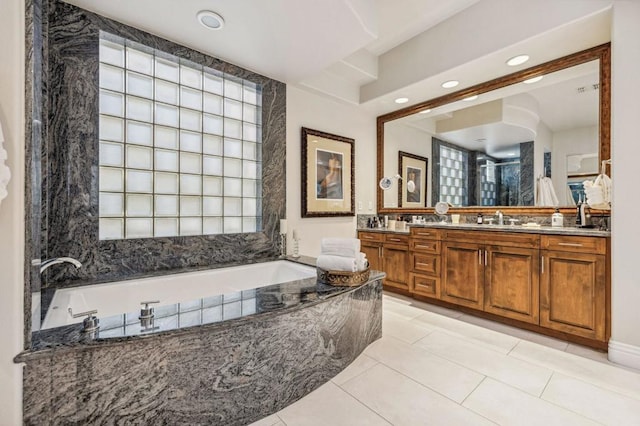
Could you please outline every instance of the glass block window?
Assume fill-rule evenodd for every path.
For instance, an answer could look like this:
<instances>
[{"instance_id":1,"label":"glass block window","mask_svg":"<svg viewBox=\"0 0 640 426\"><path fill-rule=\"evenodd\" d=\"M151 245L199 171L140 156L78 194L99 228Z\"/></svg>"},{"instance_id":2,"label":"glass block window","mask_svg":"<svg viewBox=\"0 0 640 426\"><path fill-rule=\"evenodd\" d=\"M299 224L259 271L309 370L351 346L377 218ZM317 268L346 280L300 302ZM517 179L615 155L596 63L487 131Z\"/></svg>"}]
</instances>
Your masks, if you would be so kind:
<instances>
[{"instance_id":1,"label":"glass block window","mask_svg":"<svg viewBox=\"0 0 640 426\"><path fill-rule=\"evenodd\" d=\"M440 145L440 201L447 202L456 206L467 205L466 194L464 189L467 173L467 153L457 149L442 145Z\"/></svg>"},{"instance_id":2,"label":"glass block window","mask_svg":"<svg viewBox=\"0 0 640 426\"><path fill-rule=\"evenodd\" d=\"M261 87L253 83L106 33L101 33L99 81L100 92L99 129L100 142L99 167L99 232L101 240L258 232L261 228L261 166Z\"/></svg>"},{"instance_id":3,"label":"glass block window","mask_svg":"<svg viewBox=\"0 0 640 426\"><path fill-rule=\"evenodd\" d=\"M495 161L487 160L485 164L481 166L480 192L481 204L483 206L495 206L497 197L496 172L496 166Z\"/></svg>"}]
</instances>

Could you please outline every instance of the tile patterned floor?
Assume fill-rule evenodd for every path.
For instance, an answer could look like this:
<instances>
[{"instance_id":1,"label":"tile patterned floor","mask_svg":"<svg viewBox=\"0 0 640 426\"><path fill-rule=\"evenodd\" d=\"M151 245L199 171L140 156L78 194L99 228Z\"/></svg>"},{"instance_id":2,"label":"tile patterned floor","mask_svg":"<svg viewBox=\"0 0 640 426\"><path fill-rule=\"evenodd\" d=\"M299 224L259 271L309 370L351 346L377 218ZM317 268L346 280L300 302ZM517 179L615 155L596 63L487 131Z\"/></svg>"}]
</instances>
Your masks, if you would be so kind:
<instances>
[{"instance_id":1,"label":"tile patterned floor","mask_svg":"<svg viewBox=\"0 0 640 426\"><path fill-rule=\"evenodd\" d=\"M606 354L559 340L392 294L386 293L383 299L383 337L371 345L345 370L329 382L307 396L275 414L256 422L251 426L428 425L599 425L640 425L640 371L620 367L607 361Z\"/></svg>"}]
</instances>

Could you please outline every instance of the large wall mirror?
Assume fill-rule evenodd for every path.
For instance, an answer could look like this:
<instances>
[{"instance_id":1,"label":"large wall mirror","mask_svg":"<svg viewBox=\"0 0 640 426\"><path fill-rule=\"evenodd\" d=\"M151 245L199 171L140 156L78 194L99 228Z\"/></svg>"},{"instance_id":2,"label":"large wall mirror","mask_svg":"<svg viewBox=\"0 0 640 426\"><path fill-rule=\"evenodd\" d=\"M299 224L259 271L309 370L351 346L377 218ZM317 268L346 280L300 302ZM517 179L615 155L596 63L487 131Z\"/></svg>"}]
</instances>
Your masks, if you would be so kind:
<instances>
[{"instance_id":1,"label":"large wall mirror","mask_svg":"<svg viewBox=\"0 0 640 426\"><path fill-rule=\"evenodd\" d=\"M469 212L495 211L496 206L514 213L547 213L553 205L568 209L581 199L581 183L599 174L601 160L610 159L610 44L605 44L462 90L378 117L377 125L378 141L378 180L396 176L386 190L378 189L378 211L382 213L429 213L437 201L449 202L456 211ZM404 165L400 153L407 153L425 160L420 186L404 182L413 170ZM540 180L545 176L551 179L557 201L552 203L537 193ZM420 204L403 202L410 196L422 200ZM411 190L425 191L418 197L403 193Z\"/></svg>"}]
</instances>

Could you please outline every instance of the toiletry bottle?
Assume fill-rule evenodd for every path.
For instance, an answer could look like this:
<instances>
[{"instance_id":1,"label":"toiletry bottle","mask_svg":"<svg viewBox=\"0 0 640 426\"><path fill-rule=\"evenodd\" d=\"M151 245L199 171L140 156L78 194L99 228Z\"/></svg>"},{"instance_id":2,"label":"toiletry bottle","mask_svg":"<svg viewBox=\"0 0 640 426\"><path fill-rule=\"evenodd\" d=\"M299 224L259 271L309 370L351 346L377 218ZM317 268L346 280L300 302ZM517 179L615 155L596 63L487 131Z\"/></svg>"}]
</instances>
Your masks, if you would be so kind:
<instances>
[{"instance_id":1,"label":"toiletry bottle","mask_svg":"<svg viewBox=\"0 0 640 426\"><path fill-rule=\"evenodd\" d=\"M556 212L552 214L552 227L563 227L563 215L556 207L555 211Z\"/></svg>"},{"instance_id":2,"label":"toiletry bottle","mask_svg":"<svg viewBox=\"0 0 640 426\"><path fill-rule=\"evenodd\" d=\"M577 227L581 227L582 225L582 198L583 197L579 196L577 204L577 208L576 225Z\"/></svg>"},{"instance_id":3,"label":"toiletry bottle","mask_svg":"<svg viewBox=\"0 0 640 426\"><path fill-rule=\"evenodd\" d=\"M478 213L477 218L477 224L483 224L483 217L482 213Z\"/></svg>"}]
</instances>

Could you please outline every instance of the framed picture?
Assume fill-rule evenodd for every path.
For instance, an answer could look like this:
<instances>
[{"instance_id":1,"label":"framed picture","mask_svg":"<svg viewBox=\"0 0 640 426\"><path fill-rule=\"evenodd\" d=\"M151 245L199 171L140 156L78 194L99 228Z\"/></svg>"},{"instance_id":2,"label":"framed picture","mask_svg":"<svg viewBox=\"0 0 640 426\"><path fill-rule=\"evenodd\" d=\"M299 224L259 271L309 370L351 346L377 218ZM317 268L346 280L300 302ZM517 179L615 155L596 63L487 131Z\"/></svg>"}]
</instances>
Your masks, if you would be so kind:
<instances>
[{"instance_id":1,"label":"framed picture","mask_svg":"<svg viewBox=\"0 0 640 426\"><path fill-rule=\"evenodd\" d=\"M302 217L355 216L354 163L355 156L353 139L322 132L302 127L302 169L301 173L302 199Z\"/></svg>"},{"instance_id":2,"label":"framed picture","mask_svg":"<svg viewBox=\"0 0 640 426\"><path fill-rule=\"evenodd\" d=\"M399 169L398 173L401 177L401 183L398 195L398 207L410 207L421 208L426 206L427 175L428 171L428 160L427 158L400 151L398 159Z\"/></svg>"}]
</instances>

